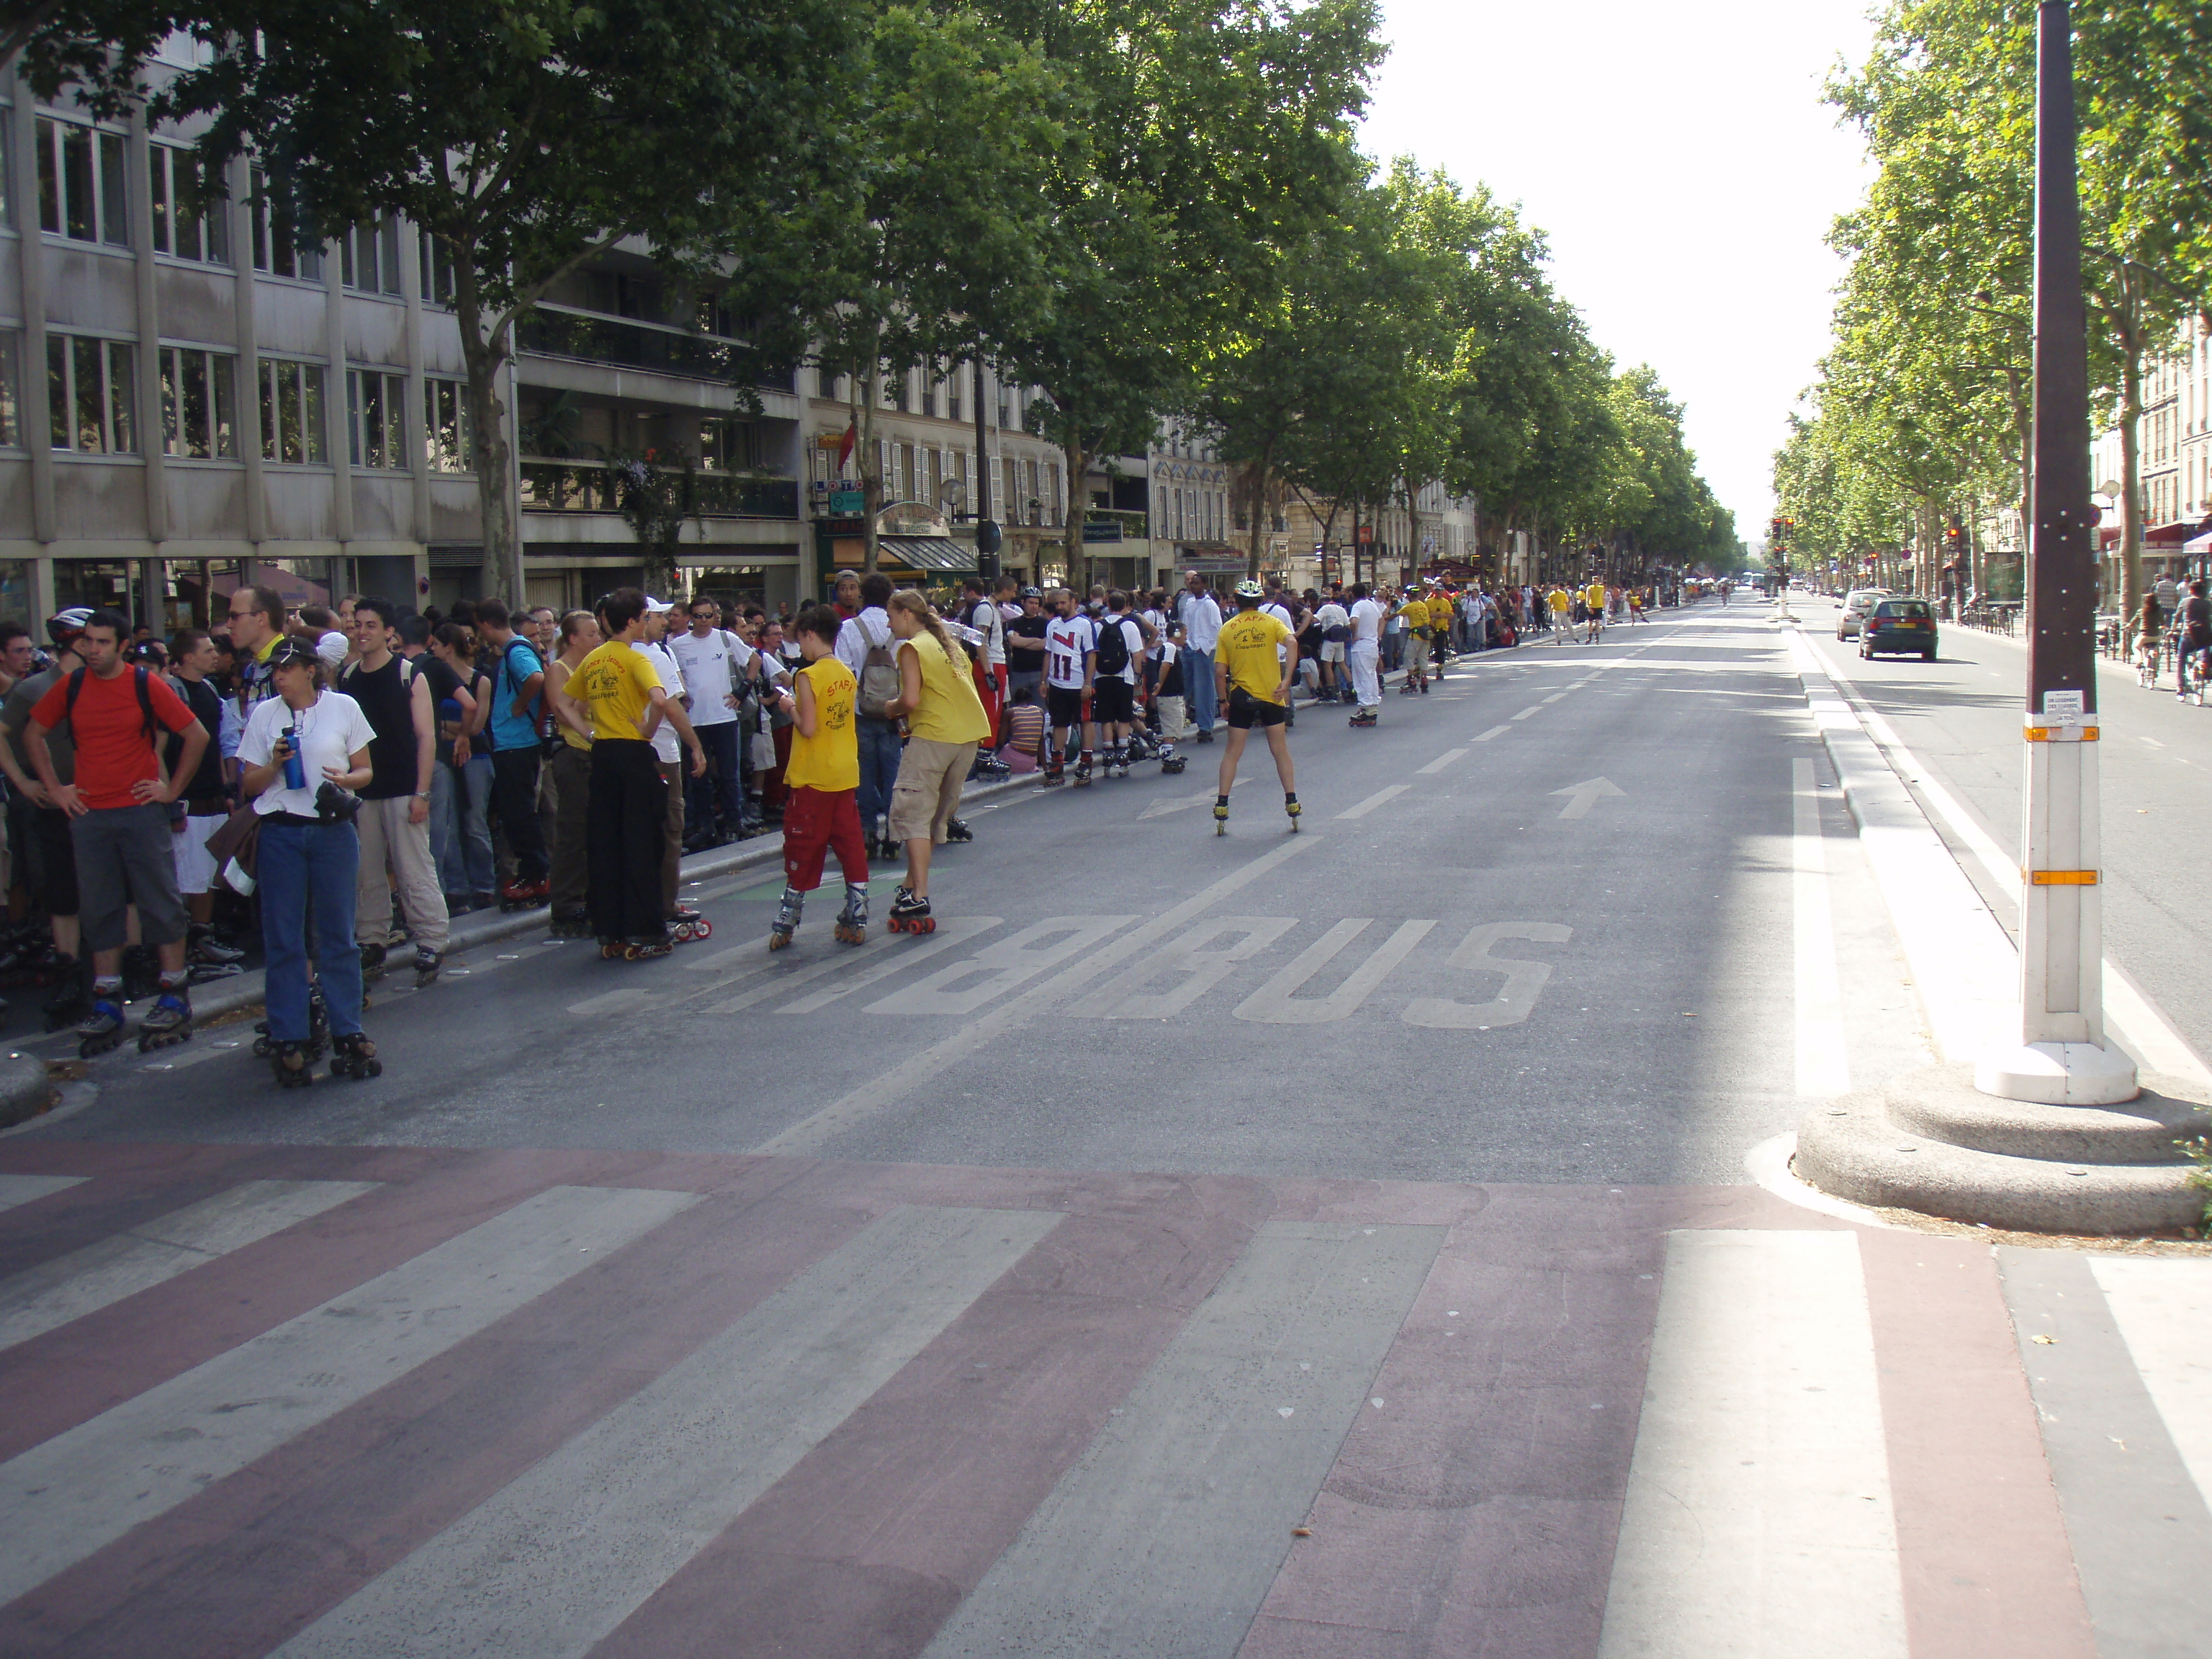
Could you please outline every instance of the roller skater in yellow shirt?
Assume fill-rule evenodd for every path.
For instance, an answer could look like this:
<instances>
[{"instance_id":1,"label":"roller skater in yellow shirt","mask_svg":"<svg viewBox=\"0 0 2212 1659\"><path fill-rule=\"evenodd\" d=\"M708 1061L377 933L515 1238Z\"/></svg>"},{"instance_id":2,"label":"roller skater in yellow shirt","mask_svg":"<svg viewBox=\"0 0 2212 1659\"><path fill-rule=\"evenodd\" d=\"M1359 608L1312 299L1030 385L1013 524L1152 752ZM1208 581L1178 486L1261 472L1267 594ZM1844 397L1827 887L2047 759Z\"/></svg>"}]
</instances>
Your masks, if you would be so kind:
<instances>
[{"instance_id":1,"label":"roller skater in yellow shirt","mask_svg":"<svg viewBox=\"0 0 2212 1659\"><path fill-rule=\"evenodd\" d=\"M1213 811L1218 835L1226 835L1230 797L1249 729L1263 729L1283 788L1292 832L1297 832L1300 813L1285 724L1298 661L1297 637L1279 618L1259 611L1263 590L1259 581L1248 580L1237 587L1237 615L1222 627L1217 646L1215 668L1219 701L1227 711L1229 733L1219 768L1217 800Z\"/></svg>"}]
</instances>

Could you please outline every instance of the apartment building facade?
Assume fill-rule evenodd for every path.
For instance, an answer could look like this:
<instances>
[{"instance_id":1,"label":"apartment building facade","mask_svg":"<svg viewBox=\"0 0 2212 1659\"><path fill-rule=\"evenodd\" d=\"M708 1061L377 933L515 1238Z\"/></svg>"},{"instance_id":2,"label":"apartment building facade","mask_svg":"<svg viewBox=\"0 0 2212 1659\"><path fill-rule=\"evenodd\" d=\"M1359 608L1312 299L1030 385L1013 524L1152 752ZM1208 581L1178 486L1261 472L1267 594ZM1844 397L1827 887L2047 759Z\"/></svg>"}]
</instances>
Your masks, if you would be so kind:
<instances>
[{"instance_id":1,"label":"apartment building facade","mask_svg":"<svg viewBox=\"0 0 2212 1659\"><path fill-rule=\"evenodd\" d=\"M2146 579L2204 574L2209 543L2197 545L2212 515L2212 339L2194 321L2184 325L2170 352L2147 367L2136 434ZM2117 507L2122 478L2120 431L2115 426L2100 434L2093 449L2093 476L2099 493L2111 501L2099 534L2108 561L2116 558L2119 532ZM2117 572L2107 571L2106 593L2117 593Z\"/></svg>"},{"instance_id":2,"label":"apartment building facade","mask_svg":"<svg viewBox=\"0 0 2212 1659\"><path fill-rule=\"evenodd\" d=\"M231 168L228 201L195 213L182 190L188 136L39 101L12 72L0 84L0 617L36 618L71 603L112 605L164 631L217 615L233 586L263 582L299 604L362 590L419 606L513 590L514 573L485 563L451 283L435 244L396 220L316 240L258 206L250 167ZM503 383L528 602L570 606L647 574L646 554L620 507L617 473L626 465L690 473L690 512L676 536L676 589L779 606L810 598L855 520L846 512L855 471L835 464L850 414L844 383L811 371L757 373L735 318L665 276L643 246L623 245L562 283L520 326ZM946 532L920 569L884 561L902 580L937 580L975 568L973 524L957 525L979 467L993 468L992 513L1006 526L1007 568L1036 572L1058 550L1064 485L1057 451L1021 428L1025 392L985 374L986 435L978 455L970 376L951 375L889 386L878 425L890 520L945 513Z\"/></svg>"}]
</instances>

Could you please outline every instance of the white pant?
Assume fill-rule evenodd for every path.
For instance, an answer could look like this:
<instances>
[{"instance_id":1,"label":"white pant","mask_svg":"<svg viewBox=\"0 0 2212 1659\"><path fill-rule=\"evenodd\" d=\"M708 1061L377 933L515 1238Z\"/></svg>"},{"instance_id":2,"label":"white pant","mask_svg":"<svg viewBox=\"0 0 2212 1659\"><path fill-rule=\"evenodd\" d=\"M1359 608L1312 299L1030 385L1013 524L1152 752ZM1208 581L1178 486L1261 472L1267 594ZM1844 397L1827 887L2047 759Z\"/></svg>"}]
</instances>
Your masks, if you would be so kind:
<instances>
[{"instance_id":1,"label":"white pant","mask_svg":"<svg viewBox=\"0 0 2212 1659\"><path fill-rule=\"evenodd\" d=\"M1378 670L1378 647L1373 641L1362 641L1351 643L1347 648L1348 663L1359 708L1370 709L1379 707L1382 699Z\"/></svg>"}]
</instances>

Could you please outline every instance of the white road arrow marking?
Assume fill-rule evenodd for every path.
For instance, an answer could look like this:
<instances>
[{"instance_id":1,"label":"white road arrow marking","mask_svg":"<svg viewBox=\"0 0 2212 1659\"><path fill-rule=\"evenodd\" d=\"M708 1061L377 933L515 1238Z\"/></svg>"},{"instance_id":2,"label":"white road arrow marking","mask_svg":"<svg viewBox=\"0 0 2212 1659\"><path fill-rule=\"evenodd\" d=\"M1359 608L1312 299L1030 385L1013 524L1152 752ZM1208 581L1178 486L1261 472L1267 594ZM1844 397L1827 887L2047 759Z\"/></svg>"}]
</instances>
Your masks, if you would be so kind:
<instances>
[{"instance_id":1,"label":"white road arrow marking","mask_svg":"<svg viewBox=\"0 0 2212 1659\"><path fill-rule=\"evenodd\" d=\"M1578 819L1585 817L1596 799L1607 797L1623 797L1625 793L1607 780L1601 777L1550 793L1556 796L1566 796L1571 798L1558 817L1563 819Z\"/></svg>"}]
</instances>

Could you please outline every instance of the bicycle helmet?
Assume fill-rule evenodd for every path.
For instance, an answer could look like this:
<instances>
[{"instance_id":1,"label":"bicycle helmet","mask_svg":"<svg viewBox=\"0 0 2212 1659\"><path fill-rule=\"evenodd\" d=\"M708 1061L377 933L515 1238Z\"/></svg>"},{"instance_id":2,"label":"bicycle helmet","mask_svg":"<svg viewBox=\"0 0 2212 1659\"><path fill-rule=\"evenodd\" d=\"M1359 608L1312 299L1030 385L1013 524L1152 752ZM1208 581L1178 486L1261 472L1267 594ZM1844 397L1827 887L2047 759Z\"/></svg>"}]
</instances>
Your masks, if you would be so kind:
<instances>
[{"instance_id":1,"label":"bicycle helmet","mask_svg":"<svg viewBox=\"0 0 2212 1659\"><path fill-rule=\"evenodd\" d=\"M1033 585L1024 586L1020 591L1020 597L1025 599L1041 599L1042 596L1041 588Z\"/></svg>"},{"instance_id":2,"label":"bicycle helmet","mask_svg":"<svg viewBox=\"0 0 2212 1659\"><path fill-rule=\"evenodd\" d=\"M61 611L48 620L47 628L51 641L57 644L64 644L80 635L94 614L89 607L78 606Z\"/></svg>"},{"instance_id":3,"label":"bicycle helmet","mask_svg":"<svg viewBox=\"0 0 2212 1659\"><path fill-rule=\"evenodd\" d=\"M1238 584L1235 591L1237 597L1258 599L1263 597L1265 590L1259 580L1248 578Z\"/></svg>"}]
</instances>

